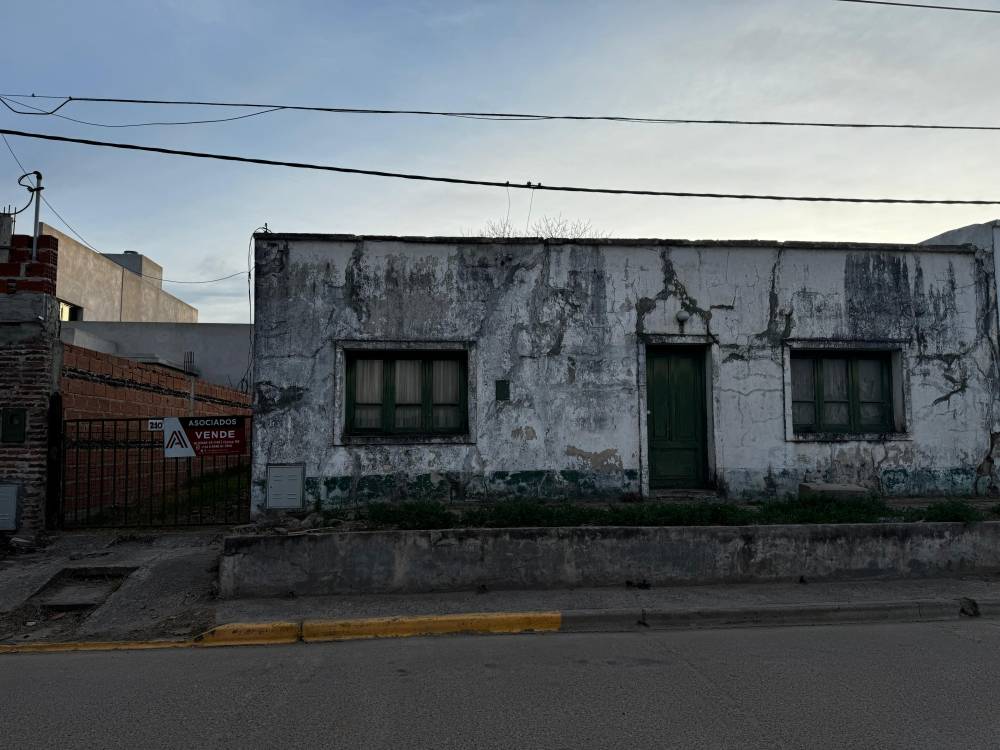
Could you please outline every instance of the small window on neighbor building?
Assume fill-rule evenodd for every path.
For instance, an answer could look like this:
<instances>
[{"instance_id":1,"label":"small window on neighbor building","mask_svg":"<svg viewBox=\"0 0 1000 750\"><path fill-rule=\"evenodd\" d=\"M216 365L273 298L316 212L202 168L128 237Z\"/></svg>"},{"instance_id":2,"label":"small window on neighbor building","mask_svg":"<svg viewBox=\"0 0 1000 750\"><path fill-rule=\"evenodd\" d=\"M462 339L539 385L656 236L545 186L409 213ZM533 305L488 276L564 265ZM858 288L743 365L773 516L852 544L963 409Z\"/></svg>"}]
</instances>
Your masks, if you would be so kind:
<instances>
[{"instance_id":1,"label":"small window on neighbor building","mask_svg":"<svg viewBox=\"0 0 1000 750\"><path fill-rule=\"evenodd\" d=\"M72 321L78 321L82 320L82 308L72 304L59 300L59 308L60 320L65 322Z\"/></svg>"},{"instance_id":2,"label":"small window on neighbor building","mask_svg":"<svg viewBox=\"0 0 1000 750\"><path fill-rule=\"evenodd\" d=\"M347 352L347 402L346 425L348 434L378 436L447 435L464 434L467 430L467 356L465 352L439 351L408 351L404 352Z\"/></svg>"},{"instance_id":3,"label":"small window on neighbor building","mask_svg":"<svg viewBox=\"0 0 1000 750\"><path fill-rule=\"evenodd\" d=\"M795 433L882 433L893 431L891 355L883 352L831 352L793 352L791 356L791 372L793 427Z\"/></svg>"}]
</instances>

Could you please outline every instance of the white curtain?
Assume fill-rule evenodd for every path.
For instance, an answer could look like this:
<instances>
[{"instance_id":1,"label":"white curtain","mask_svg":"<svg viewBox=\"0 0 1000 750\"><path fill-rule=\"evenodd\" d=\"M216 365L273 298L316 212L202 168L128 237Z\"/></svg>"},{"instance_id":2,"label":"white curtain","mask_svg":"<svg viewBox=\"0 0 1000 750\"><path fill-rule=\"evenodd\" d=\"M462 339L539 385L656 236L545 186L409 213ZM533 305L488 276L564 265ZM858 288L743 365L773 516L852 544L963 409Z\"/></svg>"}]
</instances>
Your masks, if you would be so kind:
<instances>
[{"instance_id":1,"label":"white curtain","mask_svg":"<svg viewBox=\"0 0 1000 750\"><path fill-rule=\"evenodd\" d=\"M378 428L381 423L381 408L383 387L382 368L382 360L357 360L355 370L355 406L354 423L357 428Z\"/></svg>"},{"instance_id":2,"label":"white curtain","mask_svg":"<svg viewBox=\"0 0 1000 750\"><path fill-rule=\"evenodd\" d=\"M422 399L422 363L418 360L397 360L395 364L395 395L396 405L395 424L396 428L411 429L421 427Z\"/></svg>"},{"instance_id":3,"label":"white curtain","mask_svg":"<svg viewBox=\"0 0 1000 750\"><path fill-rule=\"evenodd\" d=\"M458 360L435 360L432 364L433 428L438 429L454 429L460 425L460 413L459 409L460 393L460 368Z\"/></svg>"}]
</instances>

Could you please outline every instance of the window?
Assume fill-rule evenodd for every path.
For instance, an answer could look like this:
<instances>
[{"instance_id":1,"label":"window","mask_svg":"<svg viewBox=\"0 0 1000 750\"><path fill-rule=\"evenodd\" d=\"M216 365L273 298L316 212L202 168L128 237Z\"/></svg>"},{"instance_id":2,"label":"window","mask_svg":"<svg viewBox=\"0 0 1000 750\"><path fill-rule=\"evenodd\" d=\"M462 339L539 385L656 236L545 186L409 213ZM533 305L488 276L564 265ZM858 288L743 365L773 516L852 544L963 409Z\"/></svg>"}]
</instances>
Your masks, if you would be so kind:
<instances>
[{"instance_id":1,"label":"window","mask_svg":"<svg viewBox=\"0 0 1000 750\"><path fill-rule=\"evenodd\" d=\"M437 351L374 352L347 352L347 397L346 430L347 434L363 436L454 435L467 433L467 361L465 352Z\"/></svg>"},{"instance_id":2,"label":"window","mask_svg":"<svg viewBox=\"0 0 1000 750\"><path fill-rule=\"evenodd\" d=\"M791 352L791 372L793 427L795 434L825 432L848 433L879 433L892 431L894 422L892 412L891 359L887 352Z\"/></svg>"},{"instance_id":3,"label":"window","mask_svg":"<svg viewBox=\"0 0 1000 750\"><path fill-rule=\"evenodd\" d=\"M82 313L83 311L81 307L59 300L60 320L63 321L78 321L82 320Z\"/></svg>"}]
</instances>

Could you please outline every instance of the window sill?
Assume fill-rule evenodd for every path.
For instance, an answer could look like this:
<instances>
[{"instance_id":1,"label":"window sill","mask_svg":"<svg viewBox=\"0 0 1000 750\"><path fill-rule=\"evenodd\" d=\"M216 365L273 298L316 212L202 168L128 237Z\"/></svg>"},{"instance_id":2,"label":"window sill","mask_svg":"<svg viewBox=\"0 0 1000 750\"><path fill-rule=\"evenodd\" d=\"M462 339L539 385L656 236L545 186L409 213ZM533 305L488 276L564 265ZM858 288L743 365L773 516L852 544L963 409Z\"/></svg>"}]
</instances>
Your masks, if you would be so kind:
<instances>
[{"instance_id":1,"label":"window sill","mask_svg":"<svg viewBox=\"0 0 1000 750\"><path fill-rule=\"evenodd\" d=\"M875 442L879 443L901 441L913 441L910 433L895 432L881 433L852 433L818 432L816 433L798 433L786 437L786 442L818 442L822 443L845 442Z\"/></svg>"},{"instance_id":2,"label":"window sill","mask_svg":"<svg viewBox=\"0 0 1000 750\"><path fill-rule=\"evenodd\" d=\"M458 435L381 435L377 436L369 435L343 435L340 444L345 445L361 445L384 446L407 445L471 445L476 443L467 433Z\"/></svg>"}]
</instances>

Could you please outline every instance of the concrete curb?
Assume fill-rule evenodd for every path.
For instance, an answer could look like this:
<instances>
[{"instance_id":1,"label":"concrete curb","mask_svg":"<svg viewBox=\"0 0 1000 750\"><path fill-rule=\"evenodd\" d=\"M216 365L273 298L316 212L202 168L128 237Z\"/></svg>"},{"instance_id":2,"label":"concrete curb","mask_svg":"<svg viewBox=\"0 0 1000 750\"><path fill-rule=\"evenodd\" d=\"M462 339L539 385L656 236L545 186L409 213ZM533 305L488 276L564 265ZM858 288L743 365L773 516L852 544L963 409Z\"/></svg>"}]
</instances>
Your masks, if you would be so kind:
<instances>
[{"instance_id":1,"label":"concrete curb","mask_svg":"<svg viewBox=\"0 0 1000 750\"><path fill-rule=\"evenodd\" d=\"M307 642L337 641L357 639L401 637L470 633L501 633L556 632L560 630L562 616L561 612L517 612L513 613L480 613L337 620L310 619L302 622L302 641Z\"/></svg>"},{"instance_id":2,"label":"concrete curb","mask_svg":"<svg viewBox=\"0 0 1000 750\"><path fill-rule=\"evenodd\" d=\"M329 642L365 639L461 634L496 634L576 632L626 632L747 626L815 625L847 623L945 621L956 620L965 615L992 617L1000 616L1000 600L951 599L825 604L765 605L756 607L673 610L647 610L637 609L472 613L349 619L314 619L219 625L190 640L169 640L0 644L0 653L55 653L81 651L137 650Z\"/></svg>"},{"instance_id":3,"label":"concrete curb","mask_svg":"<svg viewBox=\"0 0 1000 750\"><path fill-rule=\"evenodd\" d=\"M197 636L190 642L192 646L205 647L277 644L295 643L302 639L303 622L276 621L261 623L231 623L217 626Z\"/></svg>"},{"instance_id":4,"label":"concrete curb","mask_svg":"<svg viewBox=\"0 0 1000 750\"><path fill-rule=\"evenodd\" d=\"M13 644L0 644L0 654L33 653L59 653L85 651L149 650L158 649L187 648L194 645L193 641L187 640L153 640L151 641L61 642L44 642Z\"/></svg>"},{"instance_id":5,"label":"concrete curb","mask_svg":"<svg viewBox=\"0 0 1000 750\"><path fill-rule=\"evenodd\" d=\"M962 616L962 606L959 600L915 600L883 603L870 603L771 605L756 607L724 609L664 610L582 610L563 612L560 632L613 632L651 630L714 628L741 626L818 625L825 624L877 622L908 622L953 620ZM1000 601L978 601L981 617L984 605L990 617L1000 615Z\"/></svg>"}]
</instances>

